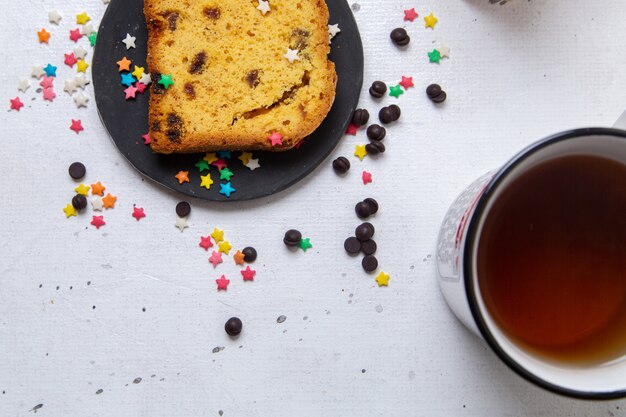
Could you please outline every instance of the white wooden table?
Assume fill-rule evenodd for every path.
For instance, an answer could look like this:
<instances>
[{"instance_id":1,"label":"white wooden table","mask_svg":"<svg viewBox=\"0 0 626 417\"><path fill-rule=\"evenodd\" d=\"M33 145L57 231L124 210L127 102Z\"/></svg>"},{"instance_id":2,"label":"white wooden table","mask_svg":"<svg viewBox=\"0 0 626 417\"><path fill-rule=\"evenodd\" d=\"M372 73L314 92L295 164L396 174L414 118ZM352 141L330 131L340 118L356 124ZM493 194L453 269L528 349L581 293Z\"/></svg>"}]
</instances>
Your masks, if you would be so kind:
<instances>
[{"instance_id":1,"label":"white wooden table","mask_svg":"<svg viewBox=\"0 0 626 417\"><path fill-rule=\"evenodd\" d=\"M72 46L67 36L78 12L87 11L97 25L106 6L99 0L27 0L3 2L0 35L2 46L0 76L2 162L0 174L0 417L28 416L39 403L37 414L47 416L176 417L223 416L625 416L626 401L589 403L558 397L519 379L453 318L439 292L433 253L440 220L451 200L472 179L501 163L526 144L559 130L590 125L610 126L626 105L624 0L514 1L505 6L489 5L487 0L361 1L353 6L365 47L365 84L360 105L375 114L380 106L369 97L366 89L373 80L398 81L403 74L413 76L416 86L398 99L387 97L382 104L397 102L403 110L401 121L388 130L385 155L360 162L352 155L356 143L365 143L365 132L344 138L329 160L304 181L281 195L247 203L222 205L193 200L190 227L182 233L174 227L174 206L182 197L142 178L116 150L99 121L92 95L87 109L78 109L63 89L63 80L74 73L61 62ZM374 219L380 266L391 275L390 287L381 289L341 247L358 223L353 211L354 203L372 195L382 207ZM87 182L101 180L118 199L117 207L104 213L107 224L98 231L89 225L90 213L66 220L61 210L72 197L74 184L67 174L68 164L77 160L87 165ZM215 227L221 227L234 247L255 246L259 253L256 281L244 285L231 259L213 270L197 242ZM58 64L57 100L44 103L31 78L31 89L20 95L27 106L19 112L7 111L19 78L29 78L33 64ZM281 241L285 229L299 228L315 245L308 253L288 251ZM439 82L449 95L444 107L434 108L423 92L430 82ZM400 51L389 42L389 32L397 26L406 26L412 39L407 51ZM426 52L441 42L449 44L452 56L438 65L428 63ZM235 341L224 334L224 320L236 314L244 321L244 333ZM353 166L347 178L338 178L330 168L330 161L341 154L349 157ZM214 280L224 273L233 280L227 293L216 291ZM36 31L43 26L53 33L50 46L37 44ZM440 19L434 31L424 28L422 16L432 11ZM421 16L413 23L403 22L403 9L415 6ZM70 118L81 118L86 130L78 136L69 130ZM48 23L48 11L57 8L64 17L58 27ZM133 203L145 208L147 216L138 223L131 215ZM374 182L364 187L359 176L363 168L374 173ZM282 314L288 318L282 325L275 320Z\"/></svg>"}]
</instances>

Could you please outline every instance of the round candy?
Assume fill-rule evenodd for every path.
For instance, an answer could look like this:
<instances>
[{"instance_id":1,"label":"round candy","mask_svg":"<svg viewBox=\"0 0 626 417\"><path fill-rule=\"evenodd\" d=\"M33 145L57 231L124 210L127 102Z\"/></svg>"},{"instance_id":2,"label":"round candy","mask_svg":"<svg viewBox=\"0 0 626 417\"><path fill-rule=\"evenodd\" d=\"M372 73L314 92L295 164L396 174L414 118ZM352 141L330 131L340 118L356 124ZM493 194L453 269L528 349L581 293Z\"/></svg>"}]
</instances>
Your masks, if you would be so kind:
<instances>
[{"instance_id":1,"label":"round candy","mask_svg":"<svg viewBox=\"0 0 626 417\"><path fill-rule=\"evenodd\" d=\"M79 211L85 209L87 206L87 199L84 195L78 194L77 194L72 198L71 203L74 208Z\"/></svg>"},{"instance_id":2,"label":"round candy","mask_svg":"<svg viewBox=\"0 0 626 417\"><path fill-rule=\"evenodd\" d=\"M368 154L375 155L386 152L385 151L385 145L381 142L376 142L376 141L366 145L365 148Z\"/></svg>"},{"instance_id":3,"label":"round candy","mask_svg":"<svg viewBox=\"0 0 626 417\"><path fill-rule=\"evenodd\" d=\"M283 241L287 246L293 247L298 246L302 238L302 233L297 230L293 229L289 229L285 234Z\"/></svg>"},{"instance_id":4,"label":"round candy","mask_svg":"<svg viewBox=\"0 0 626 417\"><path fill-rule=\"evenodd\" d=\"M237 336L241 333L242 329L242 322L239 318L235 317L231 317L231 318L227 320L224 327L227 334L231 336Z\"/></svg>"},{"instance_id":5,"label":"round candy","mask_svg":"<svg viewBox=\"0 0 626 417\"><path fill-rule=\"evenodd\" d=\"M370 208L371 214L375 214L378 211L379 207L379 206L376 200L372 198L367 198L363 201L366 203L370 206ZM366 224L370 224L370 225L372 224L368 223Z\"/></svg>"},{"instance_id":6,"label":"round candy","mask_svg":"<svg viewBox=\"0 0 626 417\"><path fill-rule=\"evenodd\" d=\"M361 126L366 125L369 119L369 112L365 109L356 109L353 114L352 120L352 124L356 125L357 126Z\"/></svg>"},{"instance_id":7,"label":"round candy","mask_svg":"<svg viewBox=\"0 0 626 417\"><path fill-rule=\"evenodd\" d=\"M355 235L357 239L361 242L364 242L369 240L373 237L374 233L373 227L369 227L372 226L365 223L362 224L356 227L355 231Z\"/></svg>"},{"instance_id":8,"label":"round candy","mask_svg":"<svg viewBox=\"0 0 626 417\"><path fill-rule=\"evenodd\" d=\"M83 163L77 162L75 162L70 165L68 170L70 177L76 180L82 179L85 176L86 172L86 168Z\"/></svg>"},{"instance_id":9,"label":"round candy","mask_svg":"<svg viewBox=\"0 0 626 417\"><path fill-rule=\"evenodd\" d=\"M390 37L393 43L399 46L403 46L407 45L410 41L410 38L406 30L402 28L396 28L390 33Z\"/></svg>"},{"instance_id":10,"label":"round candy","mask_svg":"<svg viewBox=\"0 0 626 417\"><path fill-rule=\"evenodd\" d=\"M366 255L372 255L376 252L377 248L377 244L374 240L370 239L361 243L361 251Z\"/></svg>"},{"instance_id":11,"label":"round candy","mask_svg":"<svg viewBox=\"0 0 626 417\"><path fill-rule=\"evenodd\" d=\"M355 211L358 217L362 219L368 218L371 214L371 210L369 205L364 202L360 202L355 205Z\"/></svg>"},{"instance_id":12,"label":"round candy","mask_svg":"<svg viewBox=\"0 0 626 417\"><path fill-rule=\"evenodd\" d=\"M365 271L370 272L374 271L378 267L378 263L377 258L372 255L366 255L362 260L362 266Z\"/></svg>"},{"instance_id":13,"label":"round candy","mask_svg":"<svg viewBox=\"0 0 626 417\"><path fill-rule=\"evenodd\" d=\"M245 247L242 251L242 252L244 256L244 261L248 263L254 262L256 260L257 256L257 252L255 248L251 247Z\"/></svg>"},{"instance_id":14,"label":"round candy","mask_svg":"<svg viewBox=\"0 0 626 417\"><path fill-rule=\"evenodd\" d=\"M374 81L369 89L369 92L371 96L375 98L379 98L383 97L387 90L387 87L385 83L381 81Z\"/></svg>"},{"instance_id":15,"label":"round candy","mask_svg":"<svg viewBox=\"0 0 626 417\"><path fill-rule=\"evenodd\" d=\"M186 217L190 214L191 208L190 204L189 203L185 201L180 201L176 206L176 214L180 217Z\"/></svg>"},{"instance_id":16,"label":"round candy","mask_svg":"<svg viewBox=\"0 0 626 417\"><path fill-rule=\"evenodd\" d=\"M386 135L386 129L383 127L377 124L371 124L367 129L367 136L370 140L375 141L380 141L384 139Z\"/></svg>"},{"instance_id":17,"label":"round candy","mask_svg":"<svg viewBox=\"0 0 626 417\"><path fill-rule=\"evenodd\" d=\"M357 254L361 249L361 242L355 237L348 237L344 242L344 249L350 254Z\"/></svg>"},{"instance_id":18,"label":"round candy","mask_svg":"<svg viewBox=\"0 0 626 417\"><path fill-rule=\"evenodd\" d=\"M350 163L348 159L342 156L339 157L333 161L332 166L336 173L341 174L345 174L350 168Z\"/></svg>"}]
</instances>

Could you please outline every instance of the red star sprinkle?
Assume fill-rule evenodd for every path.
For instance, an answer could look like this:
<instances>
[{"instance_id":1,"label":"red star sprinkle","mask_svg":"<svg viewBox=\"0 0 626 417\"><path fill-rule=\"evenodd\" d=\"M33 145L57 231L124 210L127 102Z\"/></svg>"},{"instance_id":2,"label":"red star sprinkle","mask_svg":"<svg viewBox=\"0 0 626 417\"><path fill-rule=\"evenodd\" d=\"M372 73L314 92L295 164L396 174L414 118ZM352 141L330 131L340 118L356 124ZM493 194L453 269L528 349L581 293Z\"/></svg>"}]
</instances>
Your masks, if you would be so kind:
<instances>
[{"instance_id":1,"label":"red star sprinkle","mask_svg":"<svg viewBox=\"0 0 626 417\"><path fill-rule=\"evenodd\" d=\"M253 280L256 273L256 271L251 269L250 266L246 266L248 267L244 270L240 271L243 277L243 280L246 281L251 281Z\"/></svg>"},{"instance_id":2,"label":"red star sprinkle","mask_svg":"<svg viewBox=\"0 0 626 417\"><path fill-rule=\"evenodd\" d=\"M135 86L137 88L137 92L141 93L142 95L147 87L147 85L140 82L137 82Z\"/></svg>"},{"instance_id":3,"label":"red star sprinkle","mask_svg":"<svg viewBox=\"0 0 626 417\"><path fill-rule=\"evenodd\" d=\"M79 134L80 131L84 130L83 125L82 127L82 122L80 119L78 120L71 119L72 125L71 123L70 129L76 132L76 134Z\"/></svg>"},{"instance_id":4,"label":"red star sprinkle","mask_svg":"<svg viewBox=\"0 0 626 417\"><path fill-rule=\"evenodd\" d=\"M209 236L203 237L201 236L200 238L201 240L199 244L199 246L205 249L205 251L208 251L208 248L213 247L213 243L211 241L211 237Z\"/></svg>"},{"instance_id":5,"label":"red star sprinkle","mask_svg":"<svg viewBox=\"0 0 626 417\"><path fill-rule=\"evenodd\" d=\"M404 11L404 20L413 22L415 18L416 18L419 16L417 12L416 12L414 8L409 9L405 10Z\"/></svg>"},{"instance_id":6,"label":"red star sprinkle","mask_svg":"<svg viewBox=\"0 0 626 417\"><path fill-rule=\"evenodd\" d=\"M147 133L141 136L144 141L144 145L147 145L151 143L151 140L150 135L151 134Z\"/></svg>"},{"instance_id":7,"label":"red star sprinkle","mask_svg":"<svg viewBox=\"0 0 626 417\"><path fill-rule=\"evenodd\" d=\"M103 218L103 216L98 216L94 215L90 224L96 227L96 229L98 229L102 226L106 224Z\"/></svg>"},{"instance_id":8,"label":"red star sprinkle","mask_svg":"<svg viewBox=\"0 0 626 417\"><path fill-rule=\"evenodd\" d=\"M219 279L216 280L217 286L217 290L227 290L227 288L230 282L223 274Z\"/></svg>"},{"instance_id":9,"label":"red star sprinkle","mask_svg":"<svg viewBox=\"0 0 626 417\"><path fill-rule=\"evenodd\" d=\"M268 137L268 138L270 141L272 146L275 146L282 145L282 143L283 135L277 132L272 132Z\"/></svg>"},{"instance_id":10,"label":"red star sprinkle","mask_svg":"<svg viewBox=\"0 0 626 417\"><path fill-rule=\"evenodd\" d=\"M370 172L364 171L363 170L362 176L363 184L365 185L372 182L372 175Z\"/></svg>"},{"instance_id":11,"label":"red star sprinkle","mask_svg":"<svg viewBox=\"0 0 626 417\"><path fill-rule=\"evenodd\" d=\"M133 211L132 216L138 221L142 218L146 216L146 215L143 208L135 207L133 207Z\"/></svg>"},{"instance_id":12,"label":"red star sprinkle","mask_svg":"<svg viewBox=\"0 0 626 417\"><path fill-rule=\"evenodd\" d=\"M13 110L20 111L20 108L24 106L19 97L15 97L14 99L10 99L10 108Z\"/></svg>"},{"instance_id":13,"label":"red star sprinkle","mask_svg":"<svg viewBox=\"0 0 626 417\"><path fill-rule=\"evenodd\" d=\"M137 88L131 85L132 86L130 86L124 90L126 100L128 100L131 98L135 98L136 96Z\"/></svg>"},{"instance_id":14,"label":"red star sprinkle","mask_svg":"<svg viewBox=\"0 0 626 417\"><path fill-rule=\"evenodd\" d=\"M414 87L414 84L412 80L412 77L408 77L402 76L402 81L398 83L406 90L410 87Z\"/></svg>"},{"instance_id":15,"label":"red star sprinkle","mask_svg":"<svg viewBox=\"0 0 626 417\"><path fill-rule=\"evenodd\" d=\"M209 261L214 267L215 268L218 264L223 262L222 257L222 253L220 252L213 251L211 257L210 255Z\"/></svg>"},{"instance_id":16,"label":"red star sprinkle","mask_svg":"<svg viewBox=\"0 0 626 417\"><path fill-rule=\"evenodd\" d=\"M73 30L70 30L70 35L69 37L72 41L77 42L83 36L78 28L77 28Z\"/></svg>"},{"instance_id":17,"label":"red star sprinkle","mask_svg":"<svg viewBox=\"0 0 626 417\"><path fill-rule=\"evenodd\" d=\"M52 88L53 86L54 77L52 77L44 76L40 84L44 89L48 88Z\"/></svg>"},{"instance_id":18,"label":"red star sprinkle","mask_svg":"<svg viewBox=\"0 0 626 417\"><path fill-rule=\"evenodd\" d=\"M76 64L78 60L75 57L74 53L69 53L71 54L64 54L65 58L64 63L70 67L71 68Z\"/></svg>"},{"instance_id":19,"label":"red star sprinkle","mask_svg":"<svg viewBox=\"0 0 626 417\"><path fill-rule=\"evenodd\" d=\"M220 171L227 166L227 164L224 159L219 159L215 161L211 164L218 168Z\"/></svg>"},{"instance_id":20,"label":"red star sprinkle","mask_svg":"<svg viewBox=\"0 0 626 417\"><path fill-rule=\"evenodd\" d=\"M56 96L56 95L52 87L48 88L45 88L43 91L43 96L44 100L53 101Z\"/></svg>"},{"instance_id":21,"label":"red star sprinkle","mask_svg":"<svg viewBox=\"0 0 626 417\"><path fill-rule=\"evenodd\" d=\"M357 134L358 126L354 124L350 123L347 128L346 132L344 133L351 135L355 135Z\"/></svg>"}]
</instances>

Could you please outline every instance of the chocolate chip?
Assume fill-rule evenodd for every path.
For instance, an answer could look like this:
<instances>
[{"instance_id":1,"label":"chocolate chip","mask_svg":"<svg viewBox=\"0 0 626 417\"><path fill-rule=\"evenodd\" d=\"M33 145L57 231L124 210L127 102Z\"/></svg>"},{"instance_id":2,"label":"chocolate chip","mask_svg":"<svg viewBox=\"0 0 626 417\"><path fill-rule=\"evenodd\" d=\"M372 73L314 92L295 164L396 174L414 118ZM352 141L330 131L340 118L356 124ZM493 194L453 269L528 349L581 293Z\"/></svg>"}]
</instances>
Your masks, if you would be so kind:
<instances>
[{"instance_id":1,"label":"chocolate chip","mask_svg":"<svg viewBox=\"0 0 626 417\"><path fill-rule=\"evenodd\" d=\"M181 133L182 132L178 129L168 129L166 132L166 134L169 140L173 142L177 142L180 141Z\"/></svg>"},{"instance_id":2,"label":"chocolate chip","mask_svg":"<svg viewBox=\"0 0 626 417\"><path fill-rule=\"evenodd\" d=\"M250 88L256 88L260 82L259 75L259 70L256 69L254 70L249 71L245 78L246 82L249 84Z\"/></svg>"},{"instance_id":3,"label":"chocolate chip","mask_svg":"<svg viewBox=\"0 0 626 417\"><path fill-rule=\"evenodd\" d=\"M242 251L242 252L244 256L244 261L248 263L251 263L255 261L257 257L257 252L255 248L251 247L245 247Z\"/></svg>"},{"instance_id":4,"label":"chocolate chip","mask_svg":"<svg viewBox=\"0 0 626 417\"><path fill-rule=\"evenodd\" d=\"M361 242L355 237L348 237L344 242L344 248L348 254L358 254L361 249Z\"/></svg>"},{"instance_id":5,"label":"chocolate chip","mask_svg":"<svg viewBox=\"0 0 626 417\"><path fill-rule=\"evenodd\" d=\"M379 120L384 124L390 123L399 119L401 113L400 108L396 105L391 105L383 108L379 112Z\"/></svg>"},{"instance_id":6,"label":"chocolate chip","mask_svg":"<svg viewBox=\"0 0 626 417\"><path fill-rule=\"evenodd\" d=\"M355 206L355 211L358 217L362 219L366 219L367 218L372 214L370 206L366 203L362 201L362 202L357 203Z\"/></svg>"},{"instance_id":7,"label":"chocolate chip","mask_svg":"<svg viewBox=\"0 0 626 417\"><path fill-rule=\"evenodd\" d=\"M350 163L348 159L342 156L339 157L333 161L332 166L336 173L341 174L345 174L350 168Z\"/></svg>"},{"instance_id":8,"label":"chocolate chip","mask_svg":"<svg viewBox=\"0 0 626 417\"><path fill-rule=\"evenodd\" d=\"M86 168L83 163L77 162L75 162L70 165L68 170L70 177L76 180L82 179L85 176L86 172Z\"/></svg>"},{"instance_id":9,"label":"chocolate chip","mask_svg":"<svg viewBox=\"0 0 626 417\"><path fill-rule=\"evenodd\" d=\"M176 206L176 214L180 217L186 217L190 214L191 208L190 204L189 203L185 201L180 201Z\"/></svg>"},{"instance_id":10,"label":"chocolate chip","mask_svg":"<svg viewBox=\"0 0 626 417\"><path fill-rule=\"evenodd\" d=\"M169 126L173 126L177 125L181 123L181 118L175 113L169 113L167 116L167 123Z\"/></svg>"},{"instance_id":11,"label":"chocolate chip","mask_svg":"<svg viewBox=\"0 0 626 417\"><path fill-rule=\"evenodd\" d=\"M374 141L369 144L366 145L365 148L368 153L368 154L375 155L386 152L385 151L385 146L382 142L378 142Z\"/></svg>"},{"instance_id":12,"label":"chocolate chip","mask_svg":"<svg viewBox=\"0 0 626 417\"><path fill-rule=\"evenodd\" d=\"M168 26L170 30L171 31L175 31L177 28L177 20L180 14L173 12L167 17L168 22Z\"/></svg>"},{"instance_id":13,"label":"chocolate chip","mask_svg":"<svg viewBox=\"0 0 626 417\"><path fill-rule=\"evenodd\" d=\"M447 97L447 96L446 92L442 90L440 86L437 84L432 84L427 87L426 91L427 95L431 100L432 101L436 103L441 103L445 101Z\"/></svg>"},{"instance_id":14,"label":"chocolate chip","mask_svg":"<svg viewBox=\"0 0 626 417\"><path fill-rule=\"evenodd\" d=\"M366 125L369 119L369 112L365 109L356 109L353 114L352 120L352 124L356 125L357 126L361 126Z\"/></svg>"},{"instance_id":15,"label":"chocolate chip","mask_svg":"<svg viewBox=\"0 0 626 417\"><path fill-rule=\"evenodd\" d=\"M385 83L381 81L374 81L369 89L369 92L372 97L377 98L381 98L386 93L387 89L387 87Z\"/></svg>"},{"instance_id":16,"label":"chocolate chip","mask_svg":"<svg viewBox=\"0 0 626 417\"><path fill-rule=\"evenodd\" d=\"M392 112L394 116L394 120L398 120L399 119L401 115L401 111L400 107L395 104L393 104L389 106L389 108Z\"/></svg>"},{"instance_id":17,"label":"chocolate chip","mask_svg":"<svg viewBox=\"0 0 626 417\"><path fill-rule=\"evenodd\" d=\"M401 28L396 28L390 33L390 37L393 43L397 45L398 46L403 46L407 45L410 41L410 38L408 34L405 29Z\"/></svg>"},{"instance_id":18,"label":"chocolate chip","mask_svg":"<svg viewBox=\"0 0 626 417\"><path fill-rule=\"evenodd\" d=\"M206 52L204 51L200 51L202 52L197 53L192 61L192 62L188 70L190 74L198 74L203 72L205 64L206 64Z\"/></svg>"},{"instance_id":19,"label":"chocolate chip","mask_svg":"<svg viewBox=\"0 0 626 417\"><path fill-rule=\"evenodd\" d=\"M442 91L437 97L431 98L432 101L436 103L441 103L445 101L447 97L447 95L445 91Z\"/></svg>"},{"instance_id":20,"label":"chocolate chip","mask_svg":"<svg viewBox=\"0 0 626 417\"><path fill-rule=\"evenodd\" d=\"M364 242L371 239L372 238L374 234L374 230L370 223L363 223L355 228L355 235L357 239L361 242Z\"/></svg>"},{"instance_id":21,"label":"chocolate chip","mask_svg":"<svg viewBox=\"0 0 626 417\"><path fill-rule=\"evenodd\" d=\"M383 127L377 124L371 124L367 129L367 135L370 140L375 141L380 141L384 139L386 135L386 129Z\"/></svg>"},{"instance_id":22,"label":"chocolate chip","mask_svg":"<svg viewBox=\"0 0 626 417\"><path fill-rule=\"evenodd\" d=\"M84 210L87 206L87 199L84 195L78 194L72 198L71 203L74 208L79 211Z\"/></svg>"},{"instance_id":23,"label":"chocolate chip","mask_svg":"<svg viewBox=\"0 0 626 417\"><path fill-rule=\"evenodd\" d=\"M366 255L373 255L376 251L377 249L377 245L375 241L370 239L361 243L361 251Z\"/></svg>"},{"instance_id":24,"label":"chocolate chip","mask_svg":"<svg viewBox=\"0 0 626 417\"><path fill-rule=\"evenodd\" d=\"M158 82L162 79L162 74L155 72L156 73L151 73L152 84L152 92L155 94L162 94L166 91L163 85Z\"/></svg>"},{"instance_id":25,"label":"chocolate chip","mask_svg":"<svg viewBox=\"0 0 626 417\"><path fill-rule=\"evenodd\" d=\"M184 88L184 90L187 95L190 99L195 99L196 95L195 94L195 89L192 83L185 83Z\"/></svg>"},{"instance_id":26,"label":"chocolate chip","mask_svg":"<svg viewBox=\"0 0 626 417\"><path fill-rule=\"evenodd\" d=\"M239 318L235 317L231 317L231 318L227 320L224 327L226 332L229 336L237 336L241 333L242 329L242 322Z\"/></svg>"},{"instance_id":27,"label":"chocolate chip","mask_svg":"<svg viewBox=\"0 0 626 417\"><path fill-rule=\"evenodd\" d=\"M209 18L213 20L216 20L220 18L221 12L219 8L213 8L205 7L203 10L204 15Z\"/></svg>"},{"instance_id":28,"label":"chocolate chip","mask_svg":"<svg viewBox=\"0 0 626 417\"><path fill-rule=\"evenodd\" d=\"M372 255L366 255L362 260L362 266L365 271L370 272L374 271L378 267L378 263L377 258Z\"/></svg>"},{"instance_id":29,"label":"chocolate chip","mask_svg":"<svg viewBox=\"0 0 626 417\"><path fill-rule=\"evenodd\" d=\"M367 227L371 230L372 237L374 235L375 231L375 229L372 223L368 222L365 222L361 224L364 226Z\"/></svg>"},{"instance_id":30,"label":"chocolate chip","mask_svg":"<svg viewBox=\"0 0 626 417\"><path fill-rule=\"evenodd\" d=\"M372 198L367 198L363 201L366 203L370 206L371 214L374 214L378 212L379 206L376 200Z\"/></svg>"},{"instance_id":31,"label":"chocolate chip","mask_svg":"<svg viewBox=\"0 0 626 417\"><path fill-rule=\"evenodd\" d=\"M283 241L287 246L294 247L299 245L302 238L302 233L297 230L293 229L289 229L285 234Z\"/></svg>"}]
</instances>

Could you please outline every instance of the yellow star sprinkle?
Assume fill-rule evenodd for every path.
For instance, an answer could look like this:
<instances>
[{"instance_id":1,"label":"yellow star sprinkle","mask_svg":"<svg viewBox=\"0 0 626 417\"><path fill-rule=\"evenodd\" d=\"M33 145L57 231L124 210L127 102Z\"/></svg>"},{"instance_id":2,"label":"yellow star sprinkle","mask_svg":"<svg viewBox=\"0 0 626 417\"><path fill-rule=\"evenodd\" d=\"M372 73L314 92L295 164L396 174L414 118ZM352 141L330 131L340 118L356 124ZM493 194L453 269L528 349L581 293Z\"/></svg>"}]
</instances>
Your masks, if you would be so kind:
<instances>
[{"instance_id":1,"label":"yellow star sprinkle","mask_svg":"<svg viewBox=\"0 0 626 417\"><path fill-rule=\"evenodd\" d=\"M242 152L242 154L237 158L239 159L244 163L242 164L247 165L249 161L252 156L252 153L248 152Z\"/></svg>"},{"instance_id":2,"label":"yellow star sprinkle","mask_svg":"<svg viewBox=\"0 0 626 417\"><path fill-rule=\"evenodd\" d=\"M425 24L425 28L431 27L430 28L434 29L435 25L438 21L438 19L434 16L432 12L429 15L424 17Z\"/></svg>"},{"instance_id":3,"label":"yellow star sprinkle","mask_svg":"<svg viewBox=\"0 0 626 417\"><path fill-rule=\"evenodd\" d=\"M72 216L76 216L76 211L72 205L71 204L67 204L63 210L66 216L66 218L68 218Z\"/></svg>"},{"instance_id":4,"label":"yellow star sprinkle","mask_svg":"<svg viewBox=\"0 0 626 417\"><path fill-rule=\"evenodd\" d=\"M76 23L80 25L83 25L92 19L86 14L88 13L84 12L79 14L76 16Z\"/></svg>"},{"instance_id":5,"label":"yellow star sprinkle","mask_svg":"<svg viewBox=\"0 0 626 417\"><path fill-rule=\"evenodd\" d=\"M200 176L201 180L201 184L200 185L201 187L205 187L206 189L210 189L212 184L215 182L212 179L210 174L205 175L207 176Z\"/></svg>"},{"instance_id":6,"label":"yellow star sprinkle","mask_svg":"<svg viewBox=\"0 0 626 417\"><path fill-rule=\"evenodd\" d=\"M75 188L75 192L76 192L81 195L87 196L90 189L90 187L85 185L81 183L80 185Z\"/></svg>"},{"instance_id":7,"label":"yellow star sprinkle","mask_svg":"<svg viewBox=\"0 0 626 417\"><path fill-rule=\"evenodd\" d=\"M356 149L354 153L355 157L356 156L362 161L365 156L367 155L367 151L366 150L365 145L356 145Z\"/></svg>"},{"instance_id":8,"label":"yellow star sprinkle","mask_svg":"<svg viewBox=\"0 0 626 417\"><path fill-rule=\"evenodd\" d=\"M136 66L132 74L138 81L141 78L145 71L144 67Z\"/></svg>"},{"instance_id":9,"label":"yellow star sprinkle","mask_svg":"<svg viewBox=\"0 0 626 417\"><path fill-rule=\"evenodd\" d=\"M89 66L84 60L79 60L77 63L77 73L81 72L86 73L86 71Z\"/></svg>"},{"instance_id":10,"label":"yellow star sprinkle","mask_svg":"<svg viewBox=\"0 0 626 417\"><path fill-rule=\"evenodd\" d=\"M223 239L224 231L220 229L216 228L215 228L211 235L217 244L218 243L222 241L223 241Z\"/></svg>"},{"instance_id":11,"label":"yellow star sprinkle","mask_svg":"<svg viewBox=\"0 0 626 417\"><path fill-rule=\"evenodd\" d=\"M381 286L388 286L388 282L390 277L389 275L382 271L381 271L375 279L378 284L379 288Z\"/></svg>"},{"instance_id":12,"label":"yellow star sprinkle","mask_svg":"<svg viewBox=\"0 0 626 417\"><path fill-rule=\"evenodd\" d=\"M232 245L227 241L222 241L218 243L219 251L228 255L230 250L232 247Z\"/></svg>"},{"instance_id":13,"label":"yellow star sprinkle","mask_svg":"<svg viewBox=\"0 0 626 417\"><path fill-rule=\"evenodd\" d=\"M209 164L210 164L217 160L219 160L218 159L215 152L209 152L211 153L206 153L206 155L202 158Z\"/></svg>"}]
</instances>

